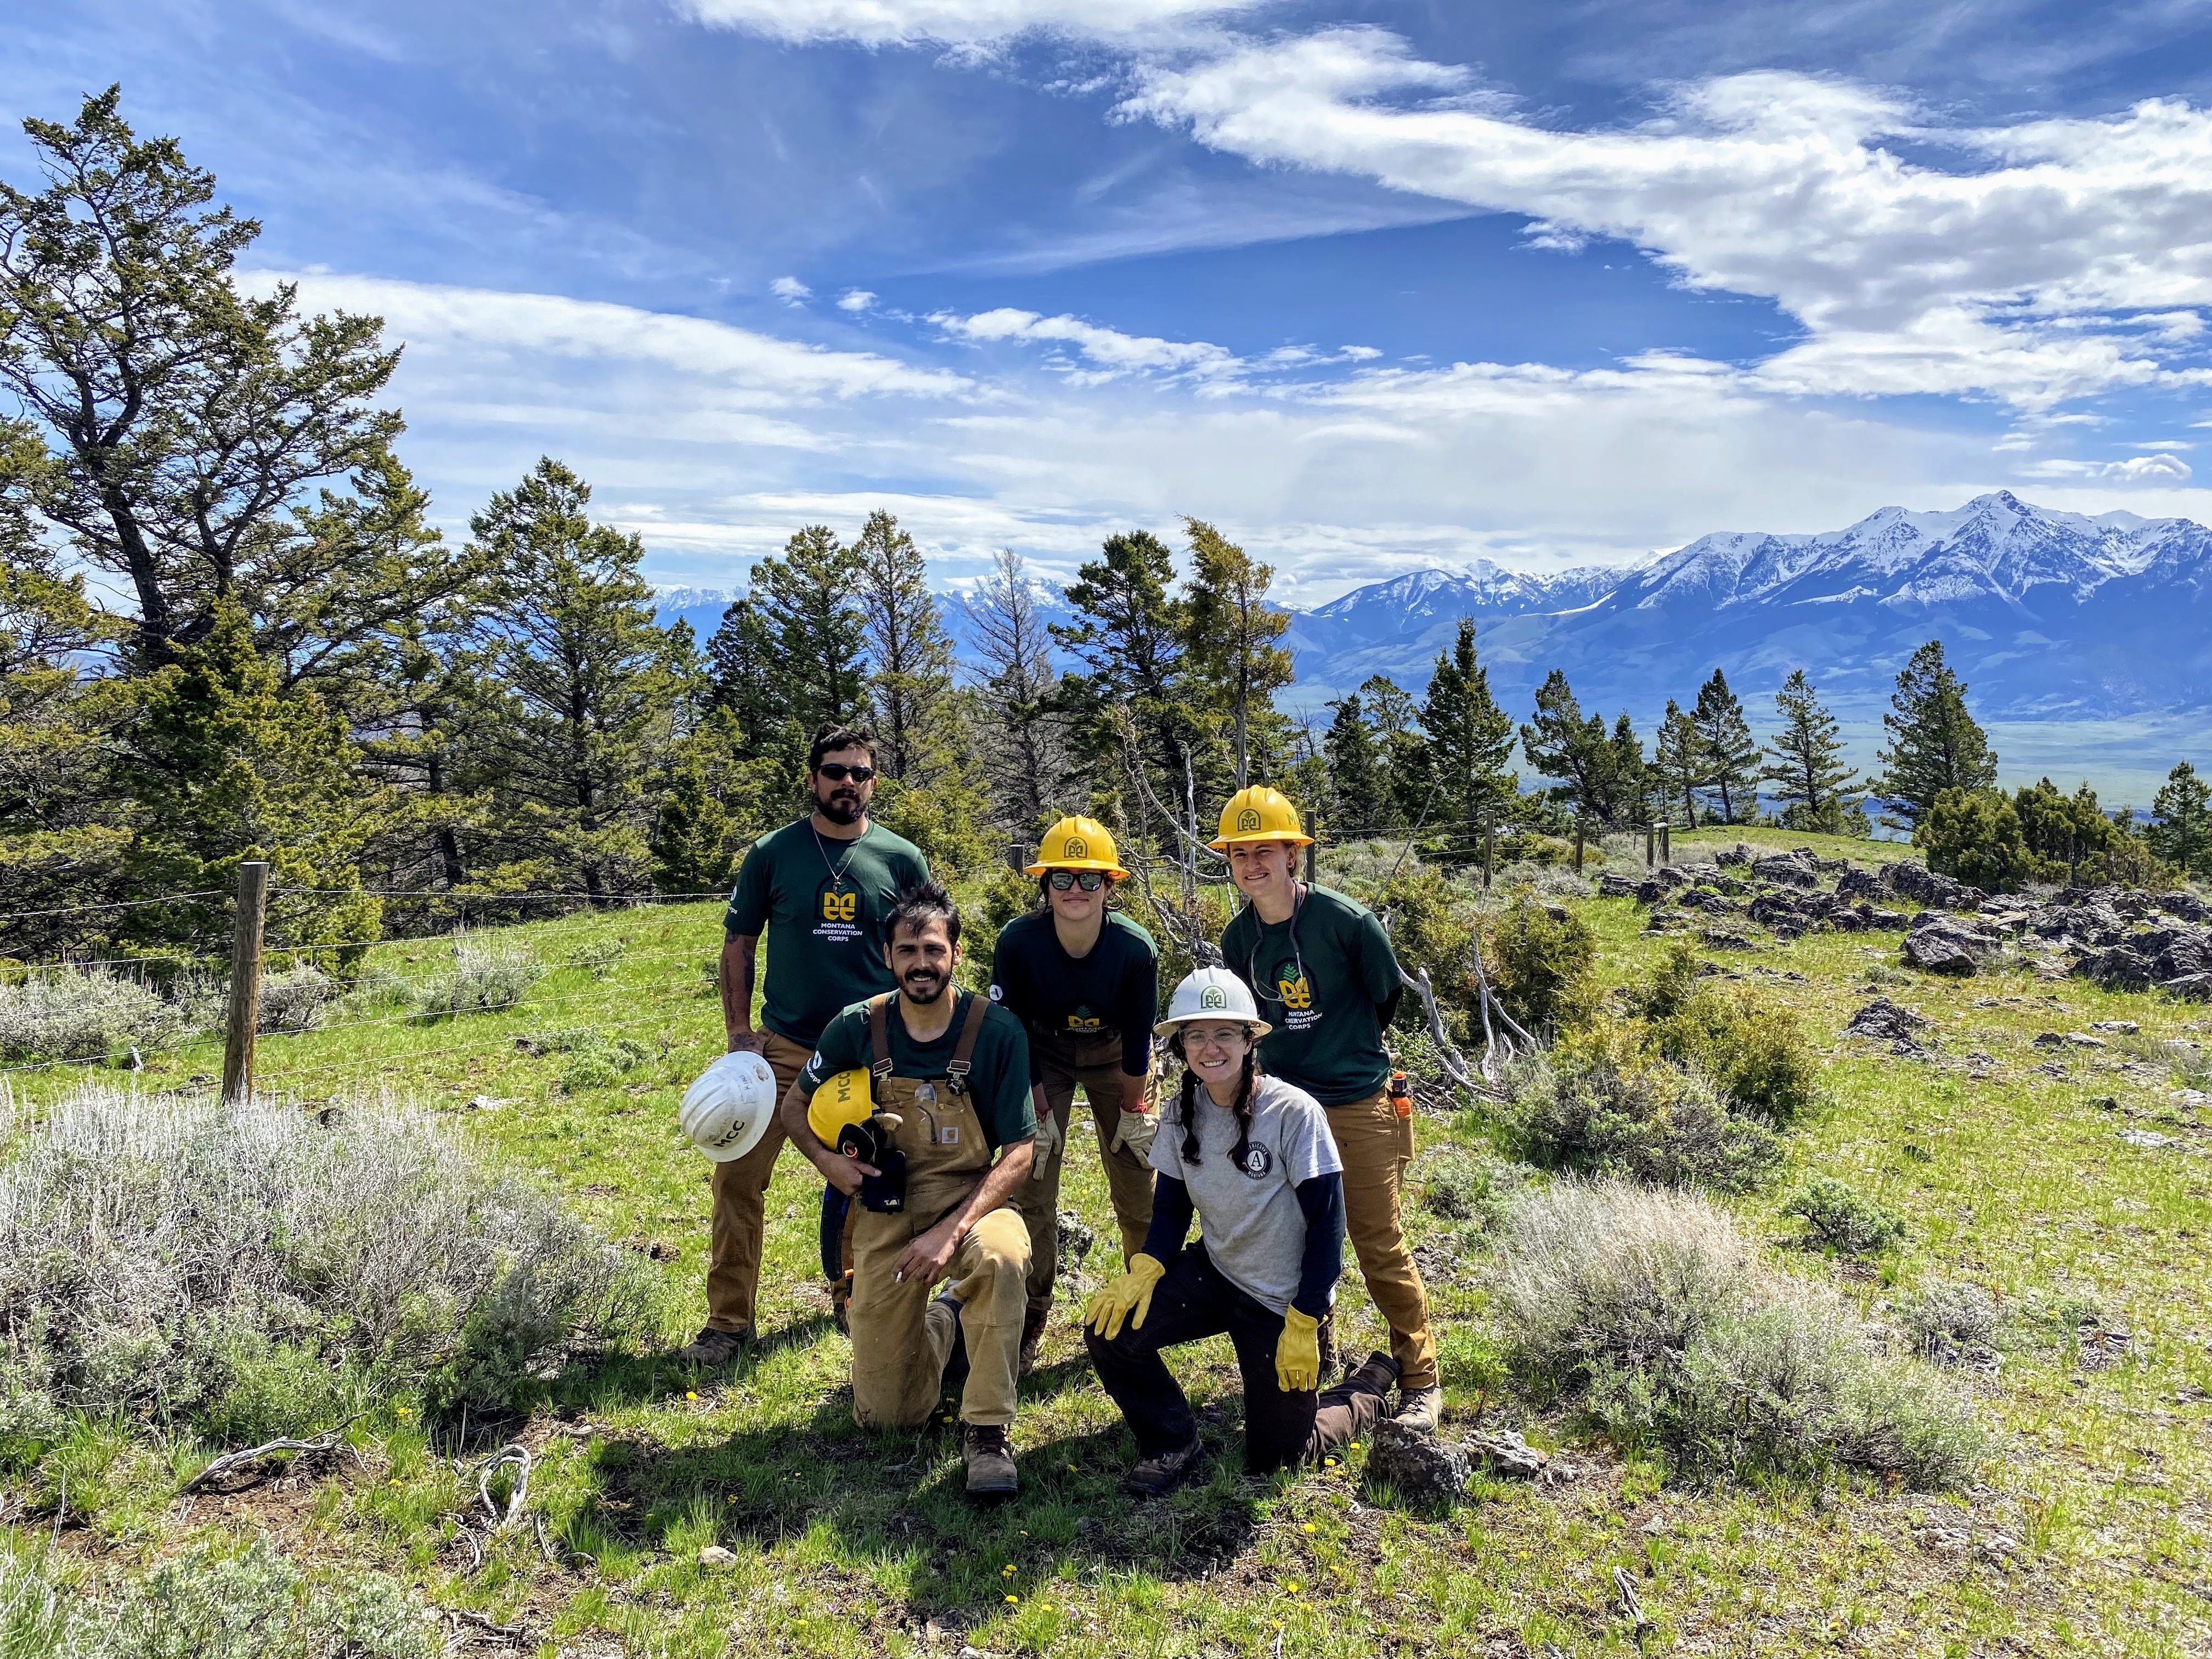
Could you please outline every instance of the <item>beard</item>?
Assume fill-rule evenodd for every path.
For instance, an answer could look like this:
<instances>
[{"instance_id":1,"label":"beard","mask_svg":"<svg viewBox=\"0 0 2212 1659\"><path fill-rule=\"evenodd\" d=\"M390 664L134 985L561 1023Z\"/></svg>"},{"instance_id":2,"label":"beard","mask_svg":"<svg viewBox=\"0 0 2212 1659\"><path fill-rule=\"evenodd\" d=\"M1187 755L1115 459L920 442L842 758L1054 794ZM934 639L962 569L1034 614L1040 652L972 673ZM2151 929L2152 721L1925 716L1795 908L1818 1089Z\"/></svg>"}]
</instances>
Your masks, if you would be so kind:
<instances>
[{"instance_id":1,"label":"beard","mask_svg":"<svg viewBox=\"0 0 2212 1659\"><path fill-rule=\"evenodd\" d=\"M858 821L864 811L856 791L841 789L835 792L826 799L817 796L817 807L824 818L841 826L851 824Z\"/></svg>"},{"instance_id":2,"label":"beard","mask_svg":"<svg viewBox=\"0 0 2212 1659\"><path fill-rule=\"evenodd\" d=\"M950 975L924 969L908 973L901 981L902 993L910 1000L919 1006L931 1006L943 995L951 983Z\"/></svg>"}]
</instances>

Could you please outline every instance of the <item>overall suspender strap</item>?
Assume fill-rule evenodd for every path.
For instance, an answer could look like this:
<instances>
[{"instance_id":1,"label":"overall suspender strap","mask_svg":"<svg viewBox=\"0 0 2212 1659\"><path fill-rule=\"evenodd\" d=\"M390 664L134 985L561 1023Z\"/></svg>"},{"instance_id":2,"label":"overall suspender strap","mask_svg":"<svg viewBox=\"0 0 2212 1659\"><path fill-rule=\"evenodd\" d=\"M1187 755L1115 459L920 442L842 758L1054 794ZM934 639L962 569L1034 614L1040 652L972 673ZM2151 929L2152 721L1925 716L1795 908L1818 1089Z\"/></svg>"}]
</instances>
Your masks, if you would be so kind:
<instances>
[{"instance_id":1,"label":"overall suspender strap","mask_svg":"<svg viewBox=\"0 0 2212 1659\"><path fill-rule=\"evenodd\" d=\"M969 1002L953 1056L947 1067L947 1086L954 1095L964 1095L967 1089L967 1078L972 1067L972 1055L988 1009L988 1003L984 997L971 994Z\"/></svg>"},{"instance_id":2,"label":"overall suspender strap","mask_svg":"<svg viewBox=\"0 0 2212 1659\"><path fill-rule=\"evenodd\" d=\"M880 1105L877 1087L891 1074L893 1064L888 1034L888 1017L890 1004L896 993L884 993L870 999L868 1003L871 1051L870 1081L872 1103Z\"/></svg>"}]
</instances>

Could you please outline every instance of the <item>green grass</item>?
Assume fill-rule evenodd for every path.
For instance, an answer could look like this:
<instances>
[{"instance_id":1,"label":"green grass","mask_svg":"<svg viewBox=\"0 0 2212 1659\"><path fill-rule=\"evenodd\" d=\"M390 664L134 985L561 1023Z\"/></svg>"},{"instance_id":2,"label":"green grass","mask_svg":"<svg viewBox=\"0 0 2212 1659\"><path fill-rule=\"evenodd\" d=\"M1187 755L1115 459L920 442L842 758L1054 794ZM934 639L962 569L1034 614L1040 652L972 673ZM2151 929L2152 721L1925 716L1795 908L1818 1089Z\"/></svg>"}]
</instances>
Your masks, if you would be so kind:
<instances>
[{"instance_id":1,"label":"green grass","mask_svg":"<svg viewBox=\"0 0 2212 1659\"><path fill-rule=\"evenodd\" d=\"M60 1543L107 1570L167 1558L201 1534L265 1532L330 1582L372 1568L411 1582L429 1602L526 1626L525 1652L614 1655L1015 1653L1120 1655L1637 1652L1612 1571L1632 1574L1649 1619L1643 1652L2203 1655L2212 1625L2212 1304L2203 1243L2212 1221L2212 1140L2170 1103L2162 1061L2118 1049L2067 1054L2064 1079L2039 1073L2038 1032L2134 1018L2148 1039L2189 1034L2205 1011L2027 975L1875 984L1869 969L1895 963L1896 936L1816 935L1722 961L1795 1013L1826 1057L1826 1103L1792 1127L1788 1165L1734 1208L1790 1270L1829 1276L1871 1316L1926 1279L1972 1279L2014 1307L2034 1293L2085 1297L2132 1336L2119 1364L2092 1370L2070 1333L2012 1348L1998 1376L1972 1385L2007 1449L1962 1497L1888 1492L1859 1480L1693 1488L1510 1393L1486 1318L1482 1231L1408 1200L1405 1214L1429 1275L1454 1419L1515 1425L1583 1471L1557 1488L1479 1480L1468 1504L1441 1520L1380 1507L1360 1490L1361 1450L1338 1466L1252 1484L1237 1474L1238 1390L1225 1342L1187 1350L1177 1362L1222 1453L1192 1488L1149 1508L1119 1494L1132 1445L1082 1360L1074 1314L1089 1278L1066 1279L1043 1363L1022 1391L1019 1501L971 1510L949 1436L868 1436L850 1422L848 1343L836 1334L814 1261L815 1179L793 1157L771 1188L761 1352L717 1376L639 1356L558 1376L528 1423L477 1426L475 1456L517 1437L536 1453L529 1524L490 1543L480 1568L454 1534L475 1487L406 1400L380 1401L348 1431L368 1466L218 1500L179 1501L179 1486L212 1449L126 1443L112 1426L88 1424L64 1449L70 1517ZM404 1019L261 1041L261 1076L311 1108L349 1091L386 1089L448 1111L455 1134L559 1191L612 1237L658 1256L670 1343L696 1328L708 1215L708 1170L674 1127L681 1088L721 1045L707 966L720 943L714 905L575 918L516 930L551 969L517 1009L425 1024ZM1810 1174L1835 1174L1906 1222L1903 1244L1869 1265L1796 1250L1787 1196ZM568 1054L520 1049L515 1039L584 1027L641 1043L649 1058L609 1087L564 1092ZM1842 1039L1840 1027L1876 989L1933 1018L1934 1061L1902 1060ZM1628 901L1588 902L1609 981L1643 971L1662 947ZM1110 1237L1106 1190L1086 1131L1076 1137L1063 1200ZM1437 1101L1417 1125L1424 1150L1487 1144L1485 1117ZM1346 1349L1381 1345L1384 1333L1348 1267L1340 1319ZM209 1048L151 1058L146 1087L168 1086L216 1069ZM374 966L419 977L450 947L424 940L379 946ZM570 956L617 937L627 949L604 980ZM2130 1123L2173 1135L2179 1146L2141 1152L2118 1138ZM0 1498L21 1547L52 1524ZM701 1568L698 1550L717 1541L737 1553L734 1567ZM33 1073L33 1108L62 1080Z\"/></svg>"},{"instance_id":2,"label":"green grass","mask_svg":"<svg viewBox=\"0 0 2212 1659\"><path fill-rule=\"evenodd\" d=\"M1764 826L1733 825L1674 830L1670 837L1674 848L1705 846L1723 847L1742 842L1762 850L1786 851L1802 847L1811 848L1822 858L1845 858L1859 863L1875 865L1902 860L1921 860L1922 855L1908 841L1888 842L1798 831Z\"/></svg>"}]
</instances>

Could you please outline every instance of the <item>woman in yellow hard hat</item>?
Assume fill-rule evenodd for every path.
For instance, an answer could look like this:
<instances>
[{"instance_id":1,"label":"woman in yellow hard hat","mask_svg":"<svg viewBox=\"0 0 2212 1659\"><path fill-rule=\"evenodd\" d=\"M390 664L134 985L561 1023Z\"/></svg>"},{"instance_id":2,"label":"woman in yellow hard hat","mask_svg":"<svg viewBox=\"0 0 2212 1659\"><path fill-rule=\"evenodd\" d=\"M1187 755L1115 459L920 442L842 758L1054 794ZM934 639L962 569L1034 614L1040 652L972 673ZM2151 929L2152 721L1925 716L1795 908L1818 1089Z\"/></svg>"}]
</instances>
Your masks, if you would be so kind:
<instances>
[{"instance_id":1,"label":"woman in yellow hard hat","mask_svg":"<svg viewBox=\"0 0 2212 1659\"><path fill-rule=\"evenodd\" d=\"M1412 1121L1388 1091L1392 1066L1384 1036L1402 992L1401 975L1388 934L1372 913L1346 895L1298 879L1297 851L1310 842L1295 805L1276 789L1258 785L1238 792L1224 808L1213 848L1228 854L1231 877L1246 900L1219 942L1226 967L1249 987L1271 1027L1258 1051L1264 1070L1307 1092L1323 1107L1343 1164L1343 1197L1348 1232L1369 1294L1391 1329L1391 1353L1401 1370L1399 1423L1431 1431L1437 1425L1442 1398L1425 1284L1406 1242L1398 1211L1405 1175L1413 1151Z\"/></svg>"},{"instance_id":2,"label":"woman in yellow hard hat","mask_svg":"<svg viewBox=\"0 0 2212 1659\"><path fill-rule=\"evenodd\" d=\"M1142 1249L1152 1214L1152 1173L1148 1161L1152 1125L1147 1097L1158 993L1158 947L1146 931L1108 904L1115 884L1126 878L1111 832L1093 818L1072 815L1052 825L1027 873L1040 879L1037 907L1006 925L999 936L992 968L991 996L1021 1019L1029 1031L1038 1136L1031 1175L1015 1202L1030 1227L1031 1256L1020 1361L1024 1373L1035 1364L1044 1334L1056 1273L1059 1186L1075 1089L1081 1085L1095 1123L1126 1260Z\"/></svg>"}]
</instances>

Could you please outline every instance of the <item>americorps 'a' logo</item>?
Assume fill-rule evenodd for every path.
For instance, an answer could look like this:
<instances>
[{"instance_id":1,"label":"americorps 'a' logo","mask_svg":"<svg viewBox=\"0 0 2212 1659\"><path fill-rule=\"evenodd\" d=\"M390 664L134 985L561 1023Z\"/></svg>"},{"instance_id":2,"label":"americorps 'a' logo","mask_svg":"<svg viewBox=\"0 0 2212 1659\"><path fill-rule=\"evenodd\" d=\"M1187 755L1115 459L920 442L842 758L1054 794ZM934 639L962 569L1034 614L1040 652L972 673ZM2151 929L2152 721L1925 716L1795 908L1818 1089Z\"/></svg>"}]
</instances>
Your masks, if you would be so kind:
<instances>
[{"instance_id":1,"label":"americorps 'a' logo","mask_svg":"<svg viewBox=\"0 0 2212 1659\"><path fill-rule=\"evenodd\" d=\"M1240 811L1237 821L1237 828L1240 832L1258 830L1261 826L1261 817L1257 810L1247 807Z\"/></svg>"},{"instance_id":2,"label":"americorps 'a' logo","mask_svg":"<svg viewBox=\"0 0 2212 1659\"><path fill-rule=\"evenodd\" d=\"M1080 836L1070 836L1065 844L1065 856L1070 860L1089 858L1090 850L1086 841Z\"/></svg>"},{"instance_id":3,"label":"americorps 'a' logo","mask_svg":"<svg viewBox=\"0 0 2212 1659\"><path fill-rule=\"evenodd\" d=\"M840 893L826 890L822 895L822 918L826 921L850 922L856 920L859 894L855 891Z\"/></svg>"},{"instance_id":4,"label":"americorps 'a' logo","mask_svg":"<svg viewBox=\"0 0 2212 1659\"><path fill-rule=\"evenodd\" d=\"M1203 989L1199 1004L1200 1011L1225 1011L1229 1006L1225 994L1221 987L1209 985Z\"/></svg>"}]
</instances>

